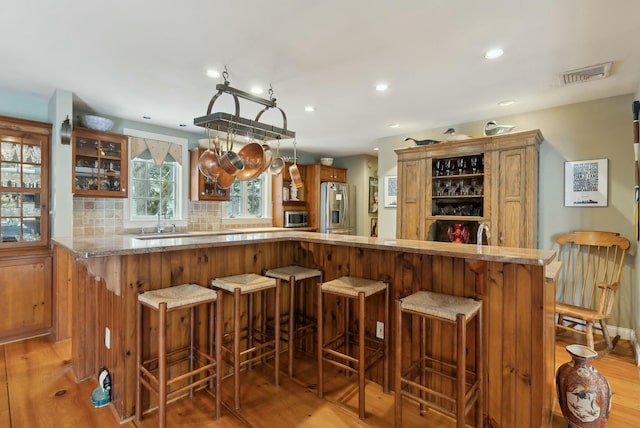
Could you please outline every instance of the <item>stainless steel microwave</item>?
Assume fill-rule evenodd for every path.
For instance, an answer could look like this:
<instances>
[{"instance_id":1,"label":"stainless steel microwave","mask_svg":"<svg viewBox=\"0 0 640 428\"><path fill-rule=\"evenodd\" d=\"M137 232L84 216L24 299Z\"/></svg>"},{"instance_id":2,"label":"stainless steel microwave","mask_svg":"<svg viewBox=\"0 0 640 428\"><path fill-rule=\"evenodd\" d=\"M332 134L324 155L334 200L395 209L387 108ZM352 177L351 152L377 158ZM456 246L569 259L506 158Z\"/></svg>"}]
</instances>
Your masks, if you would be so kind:
<instances>
[{"instance_id":1,"label":"stainless steel microwave","mask_svg":"<svg viewBox=\"0 0 640 428\"><path fill-rule=\"evenodd\" d=\"M284 228L307 227L308 225L308 212L304 211L284 211Z\"/></svg>"}]
</instances>

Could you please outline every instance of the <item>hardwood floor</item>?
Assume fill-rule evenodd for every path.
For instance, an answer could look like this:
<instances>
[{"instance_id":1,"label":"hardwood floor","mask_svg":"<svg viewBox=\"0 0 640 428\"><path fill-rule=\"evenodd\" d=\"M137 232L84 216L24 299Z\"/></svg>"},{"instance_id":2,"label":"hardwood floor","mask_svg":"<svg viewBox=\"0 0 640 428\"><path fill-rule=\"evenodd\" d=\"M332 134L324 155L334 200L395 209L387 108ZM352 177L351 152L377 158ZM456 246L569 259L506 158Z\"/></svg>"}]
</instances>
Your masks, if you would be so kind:
<instances>
[{"instance_id":1,"label":"hardwood floor","mask_svg":"<svg viewBox=\"0 0 640 428\"><path fill-rule=\"evenodd\" d=\"M320 400L316 394L315 366L312 359L306 359L296 366L297 378L304 381L293 381L282 375L280 388L273 387L270 375L257 368L250 372L242 373L242 408L237 412L224 408L220 419L214 422L211 417L213 399L206 392L200 391L192 399L184 398L170 404L168 414L168 427L316 427L393 426L393 394L384 394L380 386L372 383L367 384L367 419L361 422L357 416L357 390L353 380L335 372L328 372L325 382L326 398ZM91 392L97 385L95 380L75 383L70 364L70 342L52 343L46 336L0 346L0 427L22 428L59 427L157 427L155 412L150 413L138 424L131 420L120 426L109 408L93 409L89 399ZM609 428L636 426L640 416L640 369L635 364L629 342L621 341L614 352L594 364L607 378L613 390L613 403ZM421 418L413 404L406 404L404 408L404 427L418 426L439 428L456 426L452 420L432 412ZM559 338L556 348L556 367L570 359L564 348L571 340ZM226 379L223 385L223 402L232 403L232 379ZM552 428L558 428L567 426L556 404Z\"/></svg>"}]
</instances>

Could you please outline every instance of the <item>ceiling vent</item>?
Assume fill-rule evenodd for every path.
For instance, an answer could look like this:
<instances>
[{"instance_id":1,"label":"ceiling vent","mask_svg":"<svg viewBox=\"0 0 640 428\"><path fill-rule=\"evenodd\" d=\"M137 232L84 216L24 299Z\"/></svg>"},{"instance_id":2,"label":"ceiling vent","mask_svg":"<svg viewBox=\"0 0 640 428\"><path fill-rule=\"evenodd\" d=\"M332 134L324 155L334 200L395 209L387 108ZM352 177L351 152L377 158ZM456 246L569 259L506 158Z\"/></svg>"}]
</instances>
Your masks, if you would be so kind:
<instances>
[{"instance_id":1,"label":"ceiling vent","mask_svg":"<svg viewBox=\"0 0 640 428\"><path fill-rule=\"evenodd\" d=\"M612 62L590 66L579 69L563 72L560 77L563 85L590 81L605 78L609 76Z\"/></svg>"}]
</instances>

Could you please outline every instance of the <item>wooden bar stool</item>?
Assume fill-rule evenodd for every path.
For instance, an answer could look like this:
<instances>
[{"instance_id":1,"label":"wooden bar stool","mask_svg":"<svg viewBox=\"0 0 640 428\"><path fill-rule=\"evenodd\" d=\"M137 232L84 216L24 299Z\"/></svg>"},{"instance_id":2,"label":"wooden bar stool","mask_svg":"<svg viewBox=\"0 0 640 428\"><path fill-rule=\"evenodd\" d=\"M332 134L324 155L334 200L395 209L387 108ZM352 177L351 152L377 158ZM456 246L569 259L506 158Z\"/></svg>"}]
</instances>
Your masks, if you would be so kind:
<instances>
[{"instance_id":1,"label":"wooden bar stool","mask_svg":"<svg viewBox=\"0 0 640 428\"><path fill-rule=\"evenodd\" d=\"M476 426L481 428L483 399L482 384L483 369L482 354L482 303L473 299L425 291L420 291L396 301L396 316L395 335L397 339L395 355L395 427L402 427L402 396L419 402L421 412L425 411L425 406L441 412L456 419L458 428L464 427L466 415L476 402ZM427 346L426 324L427 320L455 325L456 334L455 341L455 364L428 355ZM403 338L408 334L403 329L402 314L420 317L420 352L417 358L412 361L406 369L402 368L403 354ZM471 373L467 368L466 360L467 342L467 324L475 319L477 323L475 335L475 373ZM449 380L453 386L453 394L449 391L437 391L432 382L427 381L435 377ZM439 401L453 404L454 410L434 402L433 397ZM472 381L468 380L468 375L472 377ZM416 355L413 350L410 355Z\"/></svg>"},{"instance_id":2,"label":"wooden bar stool","mask_svg":"<svg viewBox=\"0 0 640 428\"><path fill-rule=\"evenodd\" d=\"M296 306L298 294L296 285L307 279L318 278L321 284L324 277L322 271L315 269L293 265L289 266L271 269L267 270L264 275L268 277L277 278L284 281L288 281L289 285L289 307L288 314L284 314L288 321L288 328L282 330L286 332L286 340L288 344L288 374L291 379L293 376L293 365L294 351L297 340L301 339L317 330L317 319L306 312L307 288L303 289L299 294L301 298L301 302L296 309Z\"/></svg>"},{"instance_id":3,"label":"wooden bar stool","mask_svg":"<svg viewBox=\"0 0 640 428\"><path fill-rule=\"evenodd\" d=\"M365 419L365 371L382 358L383 364L383 389L385 393L389 393L389 291L388 284L384 282L355 277L346 276L327 282L318 284L318 397L323 398L323 363L327 362L343 369L348 372L358 374L359 409L359 419ZM323 297L327 293L345 298L344 311L344 318L345 326L344 331L327 341L324 340L324 328ZM379 339L365 336L365 300L380 293L384 293L385 298L384 309L384 339ZM356 336L356 333L350 332L348 327L349 321L350 301L357 303L358 320L357 340L353 341L350 336ZM358 346L358 352L355 357L349 349L354 346Z\"/></svg>"},{"instance_id":4,"label":"wooden bar stool","mask_svg":"<svg viewBox=\"0 0 640 428\"><path fill-rule=\"evenodd\" d=\"M275 317L275 335L272 339L267 337L265 316L267 291L275 288L275 313L279 314L280 279L275 279L251 273L213 279L211 285L221 291L223 299L233 297L233 339L230 347L226 344L222 343L222 353L227 355L234 367L234 397L236 410L240 409L240 381L239 374L242 367L246 365L250 367L252 363L260 359L264 362L268 356L274 355L274 385L279 387L280 323L279 317ZM262 292L262 311L260 315L261 325L259 330L254 327L253 318L253 301L254 295ZM247 323L246 328L240 324L241 300L242 295L247 297ZM246 331L246 348L241 350L241 333Z\"/></svg>"},{"instance_id":5,"label":"wooden bar stool","mask_svg":"<svg viewBox=\"0 0 640 428\"><path fill-rule=\"evenodd\" d=\"M142 386L158 397L158 414L160 427L166 427L166 406L168 401L188 391L191 397L195 387L208 383L209 388L215 388L215 405L214 416L217 420L220 415L220 395L221 327L221 307L217 292L195 284L186 284L172 287L144 292L138 295L136 326L137 342L136 353L137 375L135 419L140 422L142 415ZM168 312L189 309L190 332L188 346L168 352L167 335ZM149 308L158 314L158 357L142 361L143 345L143 307ZM208 348L206 352L195 344L196 316L196 308L202 305L207 305L209 309L209 333ZM188 361L189 370L182 374L169 377L168 367ZM174 385L177 389L171 390Z\"/></svg>"}]
</instances>

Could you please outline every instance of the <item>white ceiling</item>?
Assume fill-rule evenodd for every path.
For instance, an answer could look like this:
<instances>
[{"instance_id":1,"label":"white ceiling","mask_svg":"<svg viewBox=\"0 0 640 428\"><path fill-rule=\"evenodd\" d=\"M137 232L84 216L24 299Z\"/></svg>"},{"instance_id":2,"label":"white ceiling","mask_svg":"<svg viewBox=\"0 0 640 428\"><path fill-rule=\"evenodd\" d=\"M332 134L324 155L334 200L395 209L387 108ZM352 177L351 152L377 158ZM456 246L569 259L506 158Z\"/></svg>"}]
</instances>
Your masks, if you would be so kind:
<instances>
[{"instance_id":1,"label":"white ceiling","mask_svg":"<svg viewBox=\"0 0 640 428\"><path fill-rule=\"evenodd\" d=\"M253 85L272 86L280 108L287 112L289 128L297 133L298 148L307 152L340 155L372 153L375 139L441 127L444 131L449 125L634 92L640 83L640 0L456 0L330 0L318 1L296 0L115 0L98 2L82 0L23 0L4 2L0 16L0 89L14 90L49 99L55 89L71 90L76 106L103 115L143 122L142 115L150 115L152 124L179 129L179 123L188 123L187 131L205 132L192 124L194 118L203 115L220 79L205 77L206 68L228 69L230 85L247 92ZM559 72L610 61L614 62L611 78L560 87ZM492 62L483 59L485 49L502 46L506 55ZM256 104L241 101L241 116L252 118L259 109ZM217 101L214 110L232 112L228 94ZM278 127L282 123L277 111L269 111L262 120ZM379 81L389 82L389 90L381 94L373 89ZM497 102L507 99L519 101L510 107L498 107ZM315 105L317 112L304 112L305 105ZM391 123L399 123L399 128L389 129Z\"/></svg>"}]
</instances>

